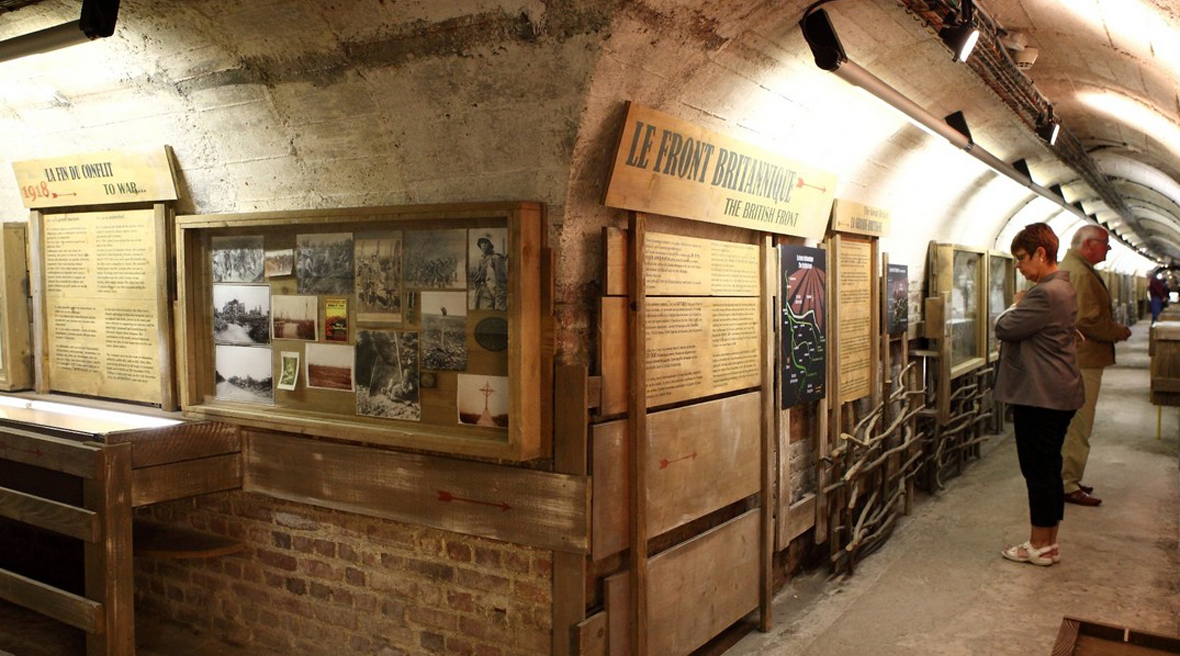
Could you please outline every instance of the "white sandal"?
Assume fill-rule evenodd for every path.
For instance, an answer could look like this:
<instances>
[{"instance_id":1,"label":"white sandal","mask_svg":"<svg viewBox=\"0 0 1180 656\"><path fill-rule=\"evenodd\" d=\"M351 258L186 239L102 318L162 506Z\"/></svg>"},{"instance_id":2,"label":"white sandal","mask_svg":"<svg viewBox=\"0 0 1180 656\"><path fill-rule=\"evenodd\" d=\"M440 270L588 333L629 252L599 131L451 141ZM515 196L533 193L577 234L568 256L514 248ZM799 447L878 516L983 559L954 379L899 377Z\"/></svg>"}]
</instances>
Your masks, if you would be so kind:
<instances>
[{"instance_id":1,"label":"white sandal","mask_svg":"<svg viewBox=\"0 0 1180 656\"><path fill-rule=\"evenodd\" d=\"M1016 562L1033 564L1039 566L1051 566L1055 562L1052 557L1051 553L1056 545L1050 545L1040 548L1032 547L1030 543L1027 541L1021 544L1009 547L1001 551L1002 556L1006 559ZM1023 550L1025 555L1021 555L1021 550Z\"/></svg>"}]
</instances>

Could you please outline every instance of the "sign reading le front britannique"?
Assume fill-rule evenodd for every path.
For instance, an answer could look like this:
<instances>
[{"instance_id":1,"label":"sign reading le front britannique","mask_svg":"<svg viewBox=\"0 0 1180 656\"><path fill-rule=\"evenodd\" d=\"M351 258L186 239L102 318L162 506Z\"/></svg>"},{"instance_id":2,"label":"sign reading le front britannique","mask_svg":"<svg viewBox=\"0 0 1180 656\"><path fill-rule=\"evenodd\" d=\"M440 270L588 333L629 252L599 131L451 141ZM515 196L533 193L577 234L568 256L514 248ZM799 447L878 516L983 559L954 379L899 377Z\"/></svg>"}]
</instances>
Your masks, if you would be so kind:
<instances>
[{"instance_id":1,"label":"sign reading le front britannique","mask_svg":"<svg viewBox=\"0 0 1180 656\"><path fill-rule=\"evenodd\" d=\"M607 206L679 217L768 232L820 239L825 235L837 176L808 167L763 149L639 105L629 104L604 202Z\"/></svg>"},{"instance_id":2,"label":"sign reading le front britannique","mask_svg":"<svg viewBox=\"0 0 1180 656\"><path fill-rule=\"evenodd\" d=\"M113 151L48 159L13 162L13 168L24 205L30 209L86 205L101 205L119 203L168 201L177 199L177 188L169 151L166 146L137 151Z\"/></svg>"}]
</instances>

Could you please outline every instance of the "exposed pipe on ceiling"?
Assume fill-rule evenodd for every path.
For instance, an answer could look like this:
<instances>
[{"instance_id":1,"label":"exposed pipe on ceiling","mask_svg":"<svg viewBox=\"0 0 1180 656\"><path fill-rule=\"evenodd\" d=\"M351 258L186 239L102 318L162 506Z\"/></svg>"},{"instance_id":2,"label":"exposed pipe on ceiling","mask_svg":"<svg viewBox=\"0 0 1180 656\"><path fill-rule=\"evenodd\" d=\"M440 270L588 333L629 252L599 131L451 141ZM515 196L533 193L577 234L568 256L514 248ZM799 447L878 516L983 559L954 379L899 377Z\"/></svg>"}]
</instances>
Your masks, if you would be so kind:
<instances>
[{"instance_id":1,"label":"exposed pipe on ceiling","mask_svg":"<svg viewBox=\"0 0 1180 656\"><path fill-rule=\"evenodd\" d=\"M83 0L80 19L5 40L0 42L0 63L36 54L40 54L106 37L113 35L118 14L120 0Z\"/></svg>"}]
</instances>

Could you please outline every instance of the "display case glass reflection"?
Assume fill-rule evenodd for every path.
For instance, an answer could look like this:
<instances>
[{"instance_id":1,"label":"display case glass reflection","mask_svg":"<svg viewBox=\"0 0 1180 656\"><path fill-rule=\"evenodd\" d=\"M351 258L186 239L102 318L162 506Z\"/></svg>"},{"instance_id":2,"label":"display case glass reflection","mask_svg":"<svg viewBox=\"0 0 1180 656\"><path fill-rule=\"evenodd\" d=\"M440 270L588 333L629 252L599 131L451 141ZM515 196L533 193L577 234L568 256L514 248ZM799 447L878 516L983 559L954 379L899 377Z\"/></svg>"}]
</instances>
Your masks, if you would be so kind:
<instances>
[{"instance_id":1,"label":"display case glass reflection","mask_svg":"<svg viewBox=\"0 0 1180 656\"><path fill-rule=\"evenodd\" d=\"M952 368L973 359L983 357L980 351L978 338L981 316L979 304L979 291L982 285L982 255L974 252L956 251L953 256L953 279L949 317L952 348Z\"/></svg>"}]
</instances>

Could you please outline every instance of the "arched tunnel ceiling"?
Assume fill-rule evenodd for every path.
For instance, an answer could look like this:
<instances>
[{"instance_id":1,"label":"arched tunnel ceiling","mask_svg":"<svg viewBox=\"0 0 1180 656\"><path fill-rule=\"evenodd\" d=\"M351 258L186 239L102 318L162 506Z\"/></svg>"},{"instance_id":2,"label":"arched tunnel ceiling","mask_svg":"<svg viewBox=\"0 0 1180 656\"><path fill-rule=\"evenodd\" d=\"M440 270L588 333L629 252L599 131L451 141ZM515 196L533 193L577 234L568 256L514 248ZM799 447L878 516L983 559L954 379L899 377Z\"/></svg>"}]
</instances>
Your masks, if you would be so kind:
<instances>
[{"instance_id":1,"label":"arched tunnel ceiling","mask_svg":"<svg viewBox=\"0 0 1180 656\"><path fill-rule=\"evenodd\" d=\"M980 0L979 5L1011 35L1022 33L1029 47L1040 50L1034 63L1025 72L1052 105L1062 124L1091 154L1102 173L1109 177L1125 198L1138 231L1149 236L1149 247L1155 255L1180 259L1180 129L1180 6L1172 0ZM1136 202L1137 189L1145 187L1172 201L1155 207L1150 221L1140 221L1142 203ZM1064 173L1054 182L1068 183L1077 177ZM1171 222L1171 230L1161 229L1161 222Z\"/></svg>"}]
</instances>

